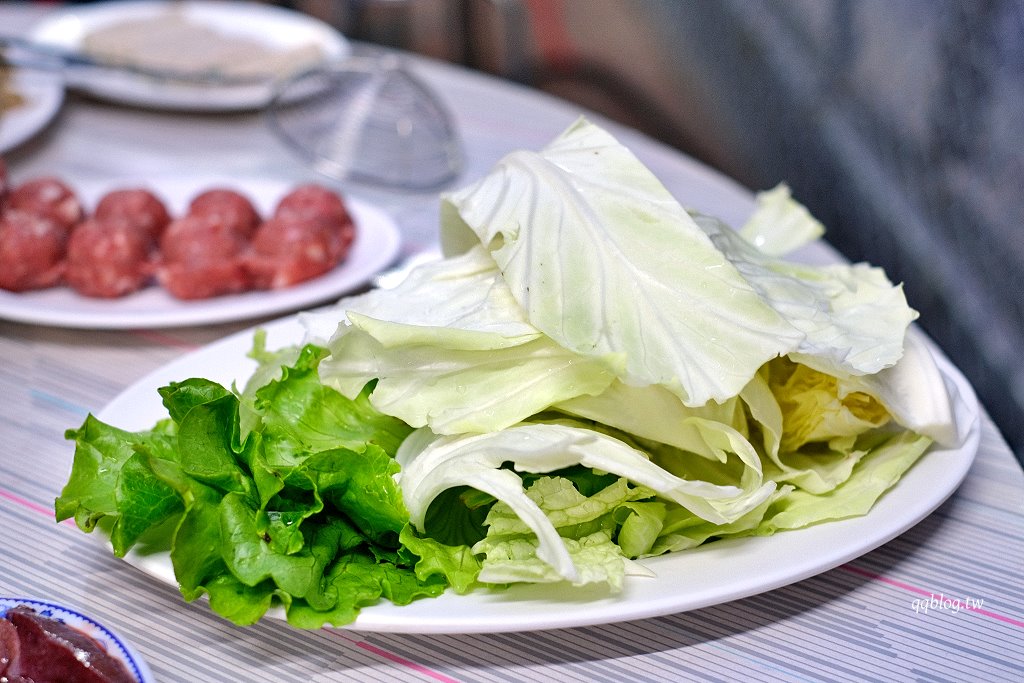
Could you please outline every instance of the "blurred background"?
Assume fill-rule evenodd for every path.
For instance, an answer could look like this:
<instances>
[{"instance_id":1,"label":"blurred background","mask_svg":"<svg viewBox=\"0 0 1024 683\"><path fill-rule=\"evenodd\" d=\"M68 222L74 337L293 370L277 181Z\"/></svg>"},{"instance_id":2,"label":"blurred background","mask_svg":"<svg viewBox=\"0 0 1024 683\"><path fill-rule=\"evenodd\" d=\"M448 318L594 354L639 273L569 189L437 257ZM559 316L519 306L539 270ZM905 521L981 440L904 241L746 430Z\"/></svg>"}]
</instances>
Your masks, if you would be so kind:
<instances>
[{"instance_id":1,"label":"blurred background","mask_svg":"<svg viewBox=\"0 0 1024 683\"><path fill-rule=\"evenodd\" d=\"M528 84L626 123L713 166L753 190L768 189L783 180L828 228L827 239L851 260L866 260L884 267L894 281L902 281L924 327L968 376L1019 458L1024 460L1024 96L1024 2L1017 0L715 0L357 0L341 3L318 0L297 0L282 4L311 13L339 27L348 37L403 48Z\"/></svg>"}]
</instances>

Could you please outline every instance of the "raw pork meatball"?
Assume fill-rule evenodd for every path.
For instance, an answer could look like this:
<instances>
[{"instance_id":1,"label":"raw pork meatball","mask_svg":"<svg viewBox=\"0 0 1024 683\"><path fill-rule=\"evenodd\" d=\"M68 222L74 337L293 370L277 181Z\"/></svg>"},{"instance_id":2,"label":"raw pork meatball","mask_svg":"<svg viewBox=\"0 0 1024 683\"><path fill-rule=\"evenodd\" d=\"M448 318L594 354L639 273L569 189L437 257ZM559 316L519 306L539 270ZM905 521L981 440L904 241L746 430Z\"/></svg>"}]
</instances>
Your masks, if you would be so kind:
<instances>
[{"instance_id":1,"label":"raw pork meatball","mask_svg":"<svg viewBox=\"0 0 1024 683\"><path fill-rule=\"evenodd\" d=\"M114 190L105 195L98 203L94 213L95 218L101 220L115 219L125 221L144 231L154 241L158 240L171 219L165 204L153 193L143 188L131 188Z\"/></svg>"},{"instance_id":2,"label":"raw pork meatball","mask_svg":"<svg viewBox=\"0 0 1024 683\"><path fill-rule=\"evenodd\" d=\"M206 218L213 222L222 224L226 227L246 238L250 238L260 221L260 217L252 203L247 197L233 190L221 188L215 188L203 192L194 198L188 207L188 213Z\"/></svg>"},{"instance_id":3,"label":"raw pork meatball","mask_svg":"<svg viewBox=\"0 0 1024 683\"><path fill-rule=\"evenodd\" d=\"M206 260L216 258L226 258L238 256L247 244L247 240L236 231L231 229L227 224L203 215L189 214L170 222L163 233L159 244L164 260L171 261L183 261Z\"/></svg>"},{"instance_id":4,"label":"raw pork meatball","mask_svg":"<svg viewBox=\"0 0 1024 683\"><path fill-rule=\"evenodd\" d=\"M275 218L290 221L313 221L323 223L333 228L338 235L343 252L338 261L344 258L355 236L355 225L344 201L340 195L320 185L314 184L306 184L296 188L284 196L277 205L274 214Z\"/></svg>"},{"instance_id":5,"label":"raw pork meatball","mask_svg":"<svg viewBox=\"0 0 1024 683\"><path fill-rule=\"evenodd\" d=\"M183 299L201 299L244 291L250 288L249 276L241 257L248 243L240 234L228 228L226 223L202 216L189 214L170 223L166 229L160 243L162 255L161 263L157 269L157 278L161 285L175 297Z\"/></svg>"},{"instance_id":6,"label":"raw pork meatball","mask_svg":"<svg viewBox=\"0 0 1024 683\"><path fill-rule=\"evenodd\" d=\"M315 184L307 184L295 188L280 200L275 210L274 216L278 218L296 218L303 219L324 217L342 224L351 223L352 220L345 204L340 195L322 186Z\"/></svg>"},{"instance_id":7,"label":"raw pork meatball","mask_svg":"<svg viewBox=\"0 0 1024 683\"><path fill-rule=\"evenodd\" d=\"M60 180L52 177L40 177L16 186L10 191L5 205L6 209L16 209L39 215L44 215L54 220L68 232L84 217L82 206L75 192Z\"/></svg>"},{"instance_id":8,"label":"raw pork meatball","mask_svg":"<svg viewBox=\"0 0 1024 683\"><path fill-rule=\"evenodd\" d=\"M253 238L247 264L255 287L275 289L289 286L321 275L331 270L346 257L351 239L328 218L287 218L276 217L267 220L258 228Z\"/></svg>"},{"instance_id":9,"label":"raw pork meatball","mask_svg":"<svg viewBox=\"0 0 1024 683\"><path fill-rule=\"evenodd\" d=\"M151 255L153 243L149 235L127 221L114 218L103 219L93 218L83 222L74 229L68 242L65 272L65 281L78 293L89 297L112 298L120 297L144 288L152 273Z\"/></svg>"},{"instance_id":10,"label":"raw pork meatball","mask_svg":"<svg viewBox=\"0 0 1024 683\"><path fill-rule=\"evenodd\" d=\"M62 276L67 236L66 229L51 218L18 210L6 210L0 220L0 288L17 292L50 287L56 285Z\"/></svg>"},{"instance_id":11,"label":"raw pork meatball","mask_svg":"<svg viewBox=\"0 0 1024 683\"><path fill-rule=\"evenodd\" d=\"M195 262L165 262L156 270L159 283L173 296L179 299L192 300L204 299L247 291L250 287L248 273L240 261L235 259L226 261L214 260Z\"/></svg>"}]
</instances>

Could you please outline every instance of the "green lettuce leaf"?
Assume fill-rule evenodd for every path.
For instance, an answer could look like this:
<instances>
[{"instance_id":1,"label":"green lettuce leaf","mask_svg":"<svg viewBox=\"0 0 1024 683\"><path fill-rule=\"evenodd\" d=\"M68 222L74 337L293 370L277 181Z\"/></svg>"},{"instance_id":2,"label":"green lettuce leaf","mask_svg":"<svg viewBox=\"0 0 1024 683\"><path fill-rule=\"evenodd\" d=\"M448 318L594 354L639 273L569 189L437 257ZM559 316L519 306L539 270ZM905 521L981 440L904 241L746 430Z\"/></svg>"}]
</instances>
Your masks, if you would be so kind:
<instances>
[{"instance_id":1,"label":"green lettuce leaf","mask_svg":"<svg viewBox=\"0 0 1024 683\"><path fill-rule=\"evenodd\" d=\"M258 354L263 364L256 376L267 384L245 388L245 410L238 395L201 377L174 383L159 389L169 416L153 430L134 433L120 431L89 416L80 429L67 431L77 446L71 477L54 506L61 520L73 516L84 531L108 524L116 554L123 555L143 538L154 548L170 548L170 560L183 597L190 602L207 594L212 609L237 624L255 623L274 603L284 606L290 622L305 627L350 623L361 607L385 599L400 604L444 591L444 577L418 578L413 568L418 558L400 546L399 537L409 518L394 478L399 468L392 454L411 429L395 418L378 413L369 405L368 390L350 400L319 383L318 366L326 350L309 345L293 353Z\"/></svg>"},{"instance_id":2,"label":"green lettuce leaf","mask_svg":"<svg viewBox=\"0 0 1024 683\"><path fill-rule=\"evenodd\" d=\"M446 545L430 537L417 534L410 524L403 531L400 537L402 544L419 557L415 565L415 573L423 581L439 579L450 585L457 594L465 594L479 585L478 578L481 568L481 561L471 547L465 544L453 545Z\"/></svg>"},{"instance_id":3,"label":"green lettuce leaf","mask_svg":"<svg viewBox=\"0 0 1024 683\"><path fill-rule=\"evenodd\" d=\"M173 422L165 422L148 431L132 433L108 425L89 414L79 429L66 431L66 438L75 442L75 453L71 473L55 503L55 514L57 521L73 518L80 529L89 533L100 523L109 527L114 553L122 557L146 531L180 514L183 507L173 489L152 473L146 465L145 452L170 452L176 439Z\"/></svg>"},{"instance_id":4,"label":"green lettuce leaf","mask_svg":"<svg viewBox=\"0 0 1024 683\"><path fill-rule=\"evenodd\" d=\"M103 423L92 415L88 415L79 429L70 429L65 432L65 438L75 442L75 457L71 473L55 503L57 522L74 517L77 525L85 531L90 531L105 517L117 515L118 509L115 493L120 469L135 452L135 446L149 439L162 437L154 432L131 433Z\"/></svg>"}]
</instances>

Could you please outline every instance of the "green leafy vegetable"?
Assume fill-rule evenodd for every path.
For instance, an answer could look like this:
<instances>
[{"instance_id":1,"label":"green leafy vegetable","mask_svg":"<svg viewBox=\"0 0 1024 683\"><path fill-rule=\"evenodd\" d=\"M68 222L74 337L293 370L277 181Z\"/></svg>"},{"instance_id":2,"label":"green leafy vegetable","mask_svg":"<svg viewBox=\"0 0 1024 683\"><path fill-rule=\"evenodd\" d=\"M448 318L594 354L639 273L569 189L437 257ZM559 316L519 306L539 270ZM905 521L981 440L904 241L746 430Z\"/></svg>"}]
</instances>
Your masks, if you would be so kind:
<instances>
[{"instance_id":1,"label":"green leafy vegetable","mask_svg":"<svg viewBox=\"0 0 1024 683\"><path fill-rule=\"evenodd\" d=\"M765 255L776 257L786 255L802 246L819 238L825 233L824 226L811 215L806 208L793 199L789 187L781 183L777 188L757 194L754 212L740 229L738 233Z\"/></svg>"},{"instance_id":2,"label":"green leafy vegetable","mask_svg":"<svg viewBox=\"0 0 1024 683\"><path fill-rule=\"evenodd\" d=\"M442 238L452 250L467 243L469 230L491 254L527 319L565 349L586 357L625 354L625 380L631 384L663 384L693 407L734 397L764 362L794 349L802 335L760 295L646 167L632 153L601 128L580 121L540 153L515 152L503 159L486 178L443 199Z\"/></svg>"},{"instance_id":3,"label":"green leafy vegetable","mask_svg":"<svg viewBox=\"0 0 1024 683\"><path fill-rule=\"evenodd\" d=\"M90 417L67 437L76 441L75 467L55 506L58 519L74 518L82 530L106 529L118 556L140 546L166 546L184 598L208 596L212 609L238 624L252 623L277 604L295 627L350 624L362 608L384 599L400 605L450 589L460 594L520 582L558 582L620 591L627 576L651 575L642 560L724 538L771 534L866 513L933 443L955 444L958 436L942 375L923 340L907 330L917 314L882 271L865 264L810 266L783 261L780 257L820 237L824 228L781 186L758 196L754 213L739 231L682 207L639 160L606 132L581 119L540 153L514 152L476 183L442 197L441 236L447 257L418 267L395 289L370 291L301 316L307 344L270 351L258 331L250 355L260 365L241 391L195 377L160 389L168 417L147 431L128 433Z\"/></svg>"},{"instance_id":4,"label":"green leafy vegetable","mask_svg":"<svg viewBox=\"0 0 1024 683\"><path fill-rule=\"evenodd\" d=\"M276 602L284 606L291 622L306 627L349 623L362 607L383 598L402 604L421 596L435 596L445 588L441 579L416 579L413 555L402 557L399 538L409 519L393 477L399 469L392 455L411 428L372 409L364 393L352 401L321 384L316 370L325 350L310 344L297 353L264 356L274 369L261 368L256 377L268 383L250 391L250 430L243 435L239 397L220 385L196 377L159 390L171 419L152 431L130 434L88 417L80 430L67 432L77 445L72 475L54 506L59 520L73 517L87 532L109 517L115 554L124 555L145 533L169 533L170 558L184 598L190 601L208 593L212 609L239 624L254 623ZM295 362L283 368L275 364L289 357Z\"/></svg>"}]
</instances>

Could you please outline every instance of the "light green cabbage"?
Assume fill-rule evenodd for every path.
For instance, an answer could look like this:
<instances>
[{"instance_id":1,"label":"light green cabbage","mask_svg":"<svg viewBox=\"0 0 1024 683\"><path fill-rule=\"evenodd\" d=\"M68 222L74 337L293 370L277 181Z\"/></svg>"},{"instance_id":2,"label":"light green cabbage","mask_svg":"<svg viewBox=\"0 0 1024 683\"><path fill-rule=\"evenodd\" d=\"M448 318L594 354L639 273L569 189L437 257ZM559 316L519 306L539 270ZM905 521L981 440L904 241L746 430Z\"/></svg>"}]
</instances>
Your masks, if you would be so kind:
<instances>
[{"instance_id":1,"label":"light green cabbage","mask_svg":"<svg viewBox=\"0 0 1024 683\"><path fill-rule=\"evenodd\" d=\"M864 264L812 266L783 261L763 254L717 219L696 215L697 222L768 304L804 335L788 355L825 373L850 375L872 374L895 364L902 355L905 332L918 313L908 306L901 287L892 284L881 269Z\"/></svg>"},{"instance_id":2,"label":"light green cabbage","mask_svg":"<svg viewBox=\"0 0 1024 683\"><path fill-rule=\"evenodd\" d=\"M450 250L467 244L466 233L471 230L492 255L528 320L564 348L589 358L624 353L626 360L625 382L638 385L662 384L693 407L713 400L724 401L736 395L765 361L794 350L804 336L780 315L758 293L646 167L608 133L582 120L541 152L514 152L478 183L442 198L442 239Z\"/></svg>"},{"instance_id":3,"label":"light green cabbage","mask_svg":"<svg viewBox=\"0 0 1024 683\"><path fill-rule=\"evenodd\" d=\"M364 606L386 598L400 606L418 598L514 582L562 582L620 591L626 576L650 574L640 560L722 538L769 534L867 513L934 442L955 445L959 438L944 377L921 335L906 332L916 314L881 270L865 265L805 266L778 258L820 236L822 227L781 187L759 196L754 214L738 233L711 217L686 212L638 159L607 133L582 119L540 153L514 152L477 183L443 198L442 236L448 257L416 268L396 289L371 291L301 316L308 344L269 352L258 333L251 356L260 366L241 392L197 377L159 389L168 416L150 430L130 433L91 418L66 436L76 441L75 467L54 508L58 520L73 518L85 530L109 526L114 552L123 554L144 537L170 547L171 562L186 600L209 594L211 608L239 624L252 623L279 600L292 624L310 628L350 623Z\"/></svg>"},{"instance_id":4,"label":"light green cabbage","mask_svg":"<svg viewBox=\"0 0 1024 683\"><path fill-rule=\"evenodd\" d=\"M771 190L757 193L755 211L739 230L739 234L766 255L776 257L788 254L824 235L824 226L811 215L806 208L793 199L789 187L781 184Z\"/></svg>"},{"instance_id":5,"label":"light green cabbage","mask_svg":"<svg viewBox=\"0 0 1024 683\"><path fill-rule=\"evenodd\" d=\"M568 581L578 580L577 571L553 523L526 493L516 472L550 473L576 464L620 476L686 508L701 518L719 524L729 523L762 503L775 489L773 482L762 482L759 476L743 476L742 487L684 479L653 463L642 453L623 442L597 431L561 424L524 424L488 434L449 436L437 436L423 429L408 437L399 450L397 458L403 469L397 477L413 525L422 529L430 502L443 491L458 486L468 486L492 495L513 510L538 539L537 556ZM504 462L511 462L513 470L502 468Z\"/></svg>"},{"instance_id":6,"label":"light green cabbage","mask_svg":"<svg viewBox=\"0 0 1024 683\"><path fill-rule=\"evenodd\" d=\"M635 156L602 129L582 119L541 152L514 152L477 183L442 197L441 238L447 257L417 268L401 286L349 298L306 322L311 335L330 333L330 356L320 363L320 380L351 398L368 389L372 407L417 429L400 448L398 481L415 530L407 539L421 556L424 575L440 572L462 589L472 580L491 582L564 580L618 586L632 559L690 547L712 538L767 533L864 512L933 441L955 442L956 431L941 375L926 347L906 333L917 314L881 270L864 264L813 266L785 262L779 257L819 237L823 229L783 186L758 196L755 212L738 233L710 216L686 212ZM435 542L426 533L428 512L439 495L473 490L469 512L488 498L493 506L478 529L461 534L475 539L471 548ZM616 484L631 494L618 497ZM584 494L579 487L603 486Z\"/></svg>"}]
</instances>

